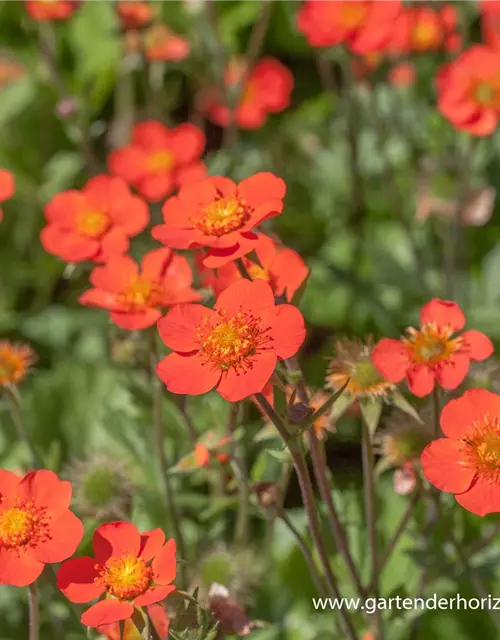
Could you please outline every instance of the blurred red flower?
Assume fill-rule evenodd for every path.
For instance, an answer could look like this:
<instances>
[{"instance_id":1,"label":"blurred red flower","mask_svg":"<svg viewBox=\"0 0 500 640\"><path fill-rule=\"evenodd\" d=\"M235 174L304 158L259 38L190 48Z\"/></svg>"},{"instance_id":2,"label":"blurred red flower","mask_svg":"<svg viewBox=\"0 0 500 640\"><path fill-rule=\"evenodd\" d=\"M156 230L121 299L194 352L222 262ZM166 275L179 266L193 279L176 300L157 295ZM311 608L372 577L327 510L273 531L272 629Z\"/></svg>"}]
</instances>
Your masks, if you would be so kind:
<instances>
[{"instance_id":1,"label":"blurred red flower","mask_svg":"<svg viewBox=\"0 0 500 640\"><path fill-rule=\"evenodd\" d=\"M235 113L236 122L239 127L246 129L257 129L265 124L268 114L281 112L289 106L291 93L294 85L293 74L278 60L271 57L266 57L259 60L251 70L246 79ZM224 97L216 90L210 90L201 93L199 101L200 108L212 121L222 127L226 127L231 123L233 116L231 109L225 104ZM225 76L225 84L232 91L243 80L247 71L247 62L242 58L233 58L229 64Z\"/></svg>"},{"instance_id":2,"label":"blurred red flower","mask_svg":"<svg viewBox=\"0 0 500 640\"><path fill-rule=\"evenodd\" d=\"M299 310L291 305L285 304L276 306L272 290L268 284L260 280L253 282L243 279L229 286L219 297L213 310L200 305L181 305L173 308L158 323L160 336L164 343L174 351L159 363L157 369L158 375L172 393L194 395L203 394L216 387L218 392L229 401L235 402L261 391L272 376L277 360L292 357L298 351L305 337L304 320Z\"/></svg>"},{"instance_id":3,"label":"blurred red flower","mask_svg":"<svg viewBox=\"0 0 500 640\"><path fill-rule=\"evenodd\" d=\"M420 329L410 327L407 331L408 335L400 340L384 338L377 343L372 354L373 362L382 375L396 384L406 377L409 389L415 395L422 398L433 391L436 380L444 389L455 389L462 383L468 372L471 361L483 361L493 353L493 345L487 336L477 330L469 330L452 339L452 335L463 328L465 324L464 314L456 303L435 298L422 307L420 318Z\"/></svg>"},{"instance_id":4,"label":"blurred red flower","mask_svg":"<svg viewBox=\"0 0 500 640\"><path fill-rule=\"evenodd\" d=\"M210 432L204 435L203 440L196 443L194 450L194 455L196 463L199 467L207 467L212 461L216 461L223 465L227 463L230 459L230 455L228 451L228 446L230 442L230 438L227 436L214 440L215 435Z\"/></svg>"},{"instance_id":5,"label":"blurred red flower","mask_svg":"<svg viewBox=\"0 0 500 640\"><path fill-rule=\"evenodd\" d=\"M446 438L441 438L433 441L424 449L421 458L424 475L435 486L442 491L456 494L456 500L461 506L475 514L482 516L494 512L500 512L500 493L498 489L500 478L500 396L483 389L472 389L467 391L459 398L450 401L444 408L441 414L440 424Z\"/></svg>"},{"instance_id":6,"label":"blurred red flower","mask_svg":"<svg viewBox=\"0 0 500 640\"><path fill-rule=\"evenodd\" d=\"M410 62L401 62L391 68L388 72L387 76L390 83L395 86L403 87L412 85L415 81L416 77L416 70L414 65Z\"/></svg>"},{"instance_id":7,"label":"blurred red flower","mask_svg":"<svg viewBox=\"0 0 500 640\"><path fill-rule=\"evenodd\" d=\"M149 221L148 205L138 196L132 195L126 183L119 178L106 175L100 175L91 179L81 191L71 190L57 194L45 207L45 215L49 224L41 231L40 239L46 251L68 262L78 262L86 260L102 262L117 254L125 253L129 246L129 237L135 236L145 229Z\"/></svg>"},{"instance_id":8,"label":"blurred red flower","mask_svg":"<svg viewBox=\"0 0 500 640\"><path fill-rule=\"evenodd\" d=\"M500 54L492 48L480 45L475 45L464 52L454 61L443 66L437 75L438 103L438 110L458 129L479 136L488 136L495 130L500 112Z\"/></svg>"},{"instance_id":9,"label":"blurred red flower","mask_svg":"<svg viewBox=\"0 0 500 640\"><path fill-rule=\"evenodd\" d=\"M24 379L31 366L36 360L35 354L31 348L24 344L18 344L7 341L0 341L0 386L5 385L17 385Z\"/></svg>"},{"instance_id":10,"label":"blurred red flower","mask_svg":"<svg viewBox=\"0 0 500 640\"><path fill-rule=\"evenodd\" d=\"M283 180L270 173L261 172L243 180L238 184L225 177L210 177L200 182L181 189L178 195L167 200L163 207L164 224L153 227L152 236L170 248L189 249L210 247L203 263L205 267L216 268L251 252L258 243L258 235L252 230L267 219L280 214L282 210L286 186Z\"/></svg>"},{"instance_id":11,"label":"blurred red flower","mask_svg":"<svg viewBox=\"0 0 500 640\"><path fill-rule=\"evenodd\" d=\"M105 265L94 268L90 276L90 281L94 288L83 293L79 300L81 304L105 309L110 312L110 319L119 327L128 330L139 330L153 325L161 316L160 308L176 304L200 301L200 294L192 288L192 273L187 259L166 248L161 248L149 252L143 257L140 270L135 262L128 256L118 256L111 258Z\"/></svg>"},{"instance_id":12,"label":"blurred red flower","mask_svg":"<svg viewBox=\"0 0 500 640\"><path fill-rule=\"evenodd\" d=\"M9 171L5 169L0 169L0 203L1 203L9 199L14 195L15 191L15 184L14 175ZM3 212L0 207L0 223L3 218Z\"/></svg>"},{"instance_id":13,"label":"blurred red flower","mask_svg":"<svg viewBox=\"0 0 500 640\"><path fill-rule=\"evenodd\" d=\"M384 50L393 35L396 24L396 20L402 8L401 2L397 0L306 0L299 11L297 18L298 28L306 37L310 45L316 47L327 47L344 43L350 47L355 53L362 55Z\"/></svg>"},{"instance_id":14,"label":"blurred red flower","mask_svg":"<svg viewBox=\"0 0 500 640\"><path fill-rule=\"evenodd\" d=\"M144 52L146 57L150 60L180 61L186 58L190 52L190 42L184 37L174 33L166 25L160 24L155 24L144 35Z\"/></svg>"},{"instance_id":15,"label":"blurred red flower","mask_svg":"<svg viewBox=\"0 0 500 640\"><path fill-rule=\"evenodd\" d=\"M40 576L46 564L60 562L71 556L75 551L83 536L83 524L69 509L72 492L70 483L59 479L52 471L46 470L33 471L23 477L0 468L0 583L21 587L31 584Z\"/></svg>"},{"instance_id":16,"label":"blurred red flower","mask_svg":"<svg viewBox=\"0 0 500 640\"><path fill-rule=\"evenodd\" d=\"M249 275L252 280L261 279L267 282L271 287L275 296L284 296L286 300L290 302L310 273L308 268L298 253L291 249L284 247L263 234L259 233L254 248L260 264L244 257L243 263ZM203 266L203 258L201 255L198 264L198 268L202 282L213 290L214 294L218 295L231 284L242 277L235 263L230 262L215 270L209 269Z\"/></svg>"},{"instance_id":17,"label":"blurred red flower","mask_svg":"<svg viewBox=\"0 0 500 640\"><path fill-rule=\"evenodd\" d=\"M45 0L25 0L25 7L28 14L35 20L40 21L63 20L68 18L78 7L81 1L77 0L53 0L49 1Z\"/></svg>"},{"instance_id":18,"label":"blurred red flower","mask_svg":"<svg viewBox=\"0 0 500 640\"><path fill-rule=\"evenodd\" d=\"M206 167L200 160L205 144L205 137L201 130L190 124L182 124L170 130L158 121L146 121L134 126L131 143L111 153L109 157L109 165L111 172L119 176L135 188L146 198L151 201L160 201L176 188L186 183L202 179L206 174Z\"/></svg>"},{"instance_id":19,"label":"blurred red flower","mask_svg":"<svg viewBox=\"0 0 500 640\"><path fill-rule=\"evenodd\" d=\"M127 522L119 521L98 526L93 537L93 545L94 557L87 556L68 560L60 568L57 575L57 584L59 588L71 602L85 603L107 595L82 614L81 621L85 626L98 627L129 619L133 615L135 607L148 607L165 599L176 588L172 583L176 576L176 545L173 538L166 542L164 533L159 529L140 534L136 526Z\"/></svg>"},{"instance_id":20,"label":"blurred red flower","mask_svg":"<svg viewBox=\"0 0 500 640\"><path fill-rule=\"evenodd\" d=\"M460 43L460 36L455 32L457 21L457 9L451 5L445 5L440 9L435 9L429 6L423 6L411 7L401 12L398 18L389 47L390 53L408 54L412 52L422 53L443 48L454 51Z\"/></svg>"},{"instance_id":21,"label":"blurred red flower","mask_svg":"<svg viewBox=\"0 0 500 640\"><path fill-rule=\"evenodd\" d=\"M126 0L124 1L119 1L116 6L121 25L125 29L139 29L149 24L153 17L153 11L149 2L130 0Z\"/></svg>"}]
</instances>

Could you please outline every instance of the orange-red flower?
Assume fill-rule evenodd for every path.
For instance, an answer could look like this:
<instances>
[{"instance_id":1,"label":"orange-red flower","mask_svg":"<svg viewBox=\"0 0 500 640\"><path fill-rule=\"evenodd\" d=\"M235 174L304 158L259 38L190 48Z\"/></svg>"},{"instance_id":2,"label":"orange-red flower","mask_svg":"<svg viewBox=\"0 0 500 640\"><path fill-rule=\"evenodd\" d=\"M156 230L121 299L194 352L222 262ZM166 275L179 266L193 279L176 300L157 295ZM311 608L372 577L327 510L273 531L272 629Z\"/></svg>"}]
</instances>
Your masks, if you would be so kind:
<instances>
[{"instance_id":1,"label":"orange-red flower","mask_svg":"<svg viewBox=\"0 0 500 640\"><path fill-rule=\"evenodd\" d=\"M157 529L140 534L135 525L122 521L100 525L94 533L93 540L94 557L87 556L68 560L60 568L57 575L57 584L59 588L71 602L84 603L103 598L83 613L81 620L84 625L91 627L97 627L128 619L133 615L135 607L148 607L163 600L176 589L172 583L176 576L176 545L173 538L166 542L164 533Z\"/></svg>"},{"instance_id":2,"label":"orange-red flower","mask_svg":"<svg viewBox=\"0 0 500 640\"><path fill-rule=\"evenodd\" d=\"M440 424L446 438L440 438L430 443L424 450L421 457L423 471L427 479L441 491L456 494L456 501L466 509L480 516L500 511L500 493L498 489L500 482L500 396L483 389L474 389L466 391L460 398L450 401L444 408L441 414Z\"/></svg>"},{"instance_id":3,"label":"orange-red flower","mask_svg":"<svg viewBox=\"0 0 500 640\"><path fill-rule=\"evenodd\" d=\"M132 619L125 620L123 636L121 632L119 623L108 624L97 627L97 632L105 637L109 640L142 640L143 636L132 620ZM162 604L153 604L148 607L147 612L149 617L160 640L168 640L169 619Z\"/></svg>"},{"instance_id":4,"label":"orange-red flower","mask_svg":"<svg viewBox=\"0 0 500 640\"><path fill-rule=\"evenodd\" d=\"M390 69L387 75L389 82L395 86L404 87L414 84L416 77L416 69L412 62L401 62Z\"/></svg>"},{"instance_id":5,"label":"orange-red flower","mask_svg":"<svg viewBox=\"0 0 500 640\"><path fill-rule=\"evenodd\" d=\"M481 11L481 23L482 33L485 44L497 50L500 50L500 2L497 0L480 0L479 4Z\"/></svg>"},{"instance_id":6,"label":"orange-red flower","mask_svg":"<svg viewBox=\"0 0 500 640\"><path fill-rule=\"evenodd\" d=\"M356 53L361 55L384 50L393 35L397 18L402 8L400 0L307 0L302 6L297 16L298 28L306 37L309 43L315 47L327 47L344 43Z\"/></svg>"},{"instance_id":7,"label":"orange-red flower","mask_svg":"<svg viewBox=\"0 0 500 640\"><path fill-rule=\"evenodd\" d=\"M33 583L43 571L45 564L61 562L74 553L83 536L83 524L69 509L72 491L70 483L59 479L52 471L42 470L31 472L23 477L0 468L0 584L4 584L22 587Z\"/></svg>"},{"instance_id":8,"label":"orange-red flower","mask_svg":"<svg viewBox=\"0 0 500 640\"><path fill-rule=\"evenodd\" d=\"M461 40L455 30L457 22L457 12L455 7L451 5L445 5L440 10L425 6L410 7L399 14L392 38L388 48L391 53L407 54L411 52L422 53L443 48L450 50L455 49Z\"/></svg>"},{"instance_id":9,"label":"orange-red flower","mask_svg":"<svg viewBox=\"0 0 500 640\"><path fill-rule=\"evenodd\" d=\"M149 2L130 0L121 1L117 2L117 10L121 25L125 29L138 29L147 25L150 23L153 17L153 11Z\"/></svg>"},{"instance_id":10,"label":"orange-red flower","mask_svg":"<svg viewBox=\"0 0 500 640\"><path fill-rule=\"evenodd\" d=\"M201 130L190 124L182 124L170 130L158 121L146 121L136 125L133 131L131 144L112 152L109 158L109 166L111 171L133 186L146 198L151 201L160 201L176 188L184 184L202 179L206 174L206 167L200 160L205 144L205 137Z\"/></svg>"},{"instance_id":11,"label":"orange-red flower","mask_svg":"<svg viewBox=\"0 0 500 640\"><path fill-rule=\"evenodd\" d=\"M139 197L132 195L126 183L119 178L106 175L100 175L91 179L81 191L71 190L57 194L45 207L45 213L48 223L41 233L41 241L46 251L68 262L77 262L87 260L102 262L115 255L125 253L129 246L129 238L138 234L148 225L149 215L147 204Z\"/></svg>"},{"instance_id":12,"label":"orange-red flower","mask_svg":"<svg viewBox=\"0 0 500 640\"><path fill-rule=\"evenodd\" d=\"M227 177L210 177L196 184L181 188L178 195L167 200L163 207L164 223L153 228L152 233L153 237L169 247L182 249L210 247L203 263L205 267L216 268L249 253L257 246L258 235L252 230L265 220L281 213L286 187L285 182L271 173L258 173L236 184Z\"/></svg>"},{"instance_id":13,"label":"orange-red flower","mask_svg":"<svg viewBox=\"0 0 500 640\"><path fill-rule=\"evenodd\" d=\"M411 328L407 329L407 336L397 340L384 338L377 343L372 354L373 362L382 375L389 380L396 383L406 377L409 389L415 396L422 397L432 393L436 380L444 389L456 389L466 377L471 361L483 361L493 353L493 345L487 336L477 330L468 330L453 339L453 335L465 326L465 317L457 303L435 298L428 303L421 309L419 329Z\"/></svg>"},{"instance_id":14,"label":"orange-red flower","mask_svg":"<svg viewBox=\"0 0 500 640\"><path fill-rule=\"evenodd\" d=\"M181 305L173 308L157 324L163 342L174 351L158 364L157 371L158 375L172 393L194 395L203 394L214 388L227 400L235 402L261 391L272 376L277 360L292 357L298 351L305 337L304 320L299 310L291 305L285 304L276 306L271 286L261 280L251 281L243 279L229 286L219 297L213 310L200 305Z\"/></svg>"},{"instance_id":15,"label":"orange-red flower","mask_svg":"<svg viewBox=\"0 0 500 640\"><path fill-rule=\"evenodd\" d=\"M5 169L0 169L0 203L1 203L11 198L15 192L15 186L14 175L9 171ZM3 213L0 207L0 223L3 218Z\"/></svg>"},{"instance_id":16,"label":"orange-red flower","mask_svg":"<svg viewBox=\"0 0 500 640\"><path fill-rule=\"evenodd\" d=\"M161 308L171 305L198 301L201 296L192 287L192 273L187 259L166 248L160 248L147 253L143 258L140 267L128 256L118 256L111 258L105 265L94 268L90 276L90 281L94 288L83 293L79 300L81 304L105 309L110 312L110 319L121 328L129 330L139 330L153 325L161 316Z\"/></svg>"},{"instance_id":17,"label":"orange-red flower","mask_svg":"<svg viewBox=\"0 0 500 640\"><path fill-rule=\"evenodd\" d=\"M14 344L7 341L0 341L0 386L9 384L12 385L17 385L24 379L30 367L36 360L34 352L29 346L22 344Z\"/></svg>"},{"instance_id":18,"label":"orange-red flower","mask_svg":"<svg viewBox=\"0 0 500 640\"><path fill-rule=\"evenodd\" d=\"M458 129L479 136L488 136L495 130L500 112L500 56L496 50L482 45L475 45L464 52L454 61L442 67L437 77L438 99L438 110Z\"/></svg>"},{"instance_id":19,"label":"orange-red flower","mask_svg":"<svg viewBox=\"0 0 500 640\"><path fill-rule=\"evenodd\" d=\"M173 32L165 24L155 24L144 35L144 52L146 57L150 60L180 61L186 58L190 52L190 43L186 38Z\"/></svg>"},{"instance_id":20,"label":"orange-red flower","mask_svg":"<svg viewBox=\"0 0 500 640\"><path fill-rule=\"evenodd\" d=\"M293 74L278 60L271 57L265 57L258 61L247 76L234 116L239 127L246 129L257 129L265 124L268 114L281 112L289 106L291 93L294 85ZM200 107L212 121L222 127L226 127L231 123L233 116L232 111L218 91L210 90L200 96ZM236 86L240 84L247 72L247 62L242 58L233 58L229 64L225 76L225 83L227 88L234 91Z\"/></svg>"},{"instance_id":21,"label":"orange-red flower","mask_svg":"<svg viewBox=\"0 0 500 640\"><path fill-rule=\"evenodd\" d=\"M247 272L252 280L261 279L268 282L276 296L283 296L287 301L291 301L308 276L309 270L299 254L293 250L280 245L264 234L258 234L258 239L254 248L260 263L255 262L246 257L242 259ZM198 269L203 283L214 291L215 295L218 295L231 284L242 277L234 261L230 262L215 270L208 269L203 266L203 257L198 262Z\"/></svg>"},{"instance_id":22,"label":"orange-red flower","mask_svg":"<svg viewBox=\"0 0 500 640\"><path fill-rule=\"evenodd\" d=\"M194 456L196 464L200 467L206 467L213 461L217 461L221 464L226 464L230 459L230 454L228 450L228 446L230 442L230 438L227 436L214 440L214 433L208 432L201 440L196 443L194 451Z\"/></svg>"},{"instance_id":23,"label":"orange-red flower","mask_svg":"<svg viewBox=\"0 0 500 640\"><path fill-rule=\"evenodd\" d=\"M32 19L39 21L63 20L68 18L77 8L81 1L73 0L25 0L25 8Z\"/></svg>"}]
</instances>

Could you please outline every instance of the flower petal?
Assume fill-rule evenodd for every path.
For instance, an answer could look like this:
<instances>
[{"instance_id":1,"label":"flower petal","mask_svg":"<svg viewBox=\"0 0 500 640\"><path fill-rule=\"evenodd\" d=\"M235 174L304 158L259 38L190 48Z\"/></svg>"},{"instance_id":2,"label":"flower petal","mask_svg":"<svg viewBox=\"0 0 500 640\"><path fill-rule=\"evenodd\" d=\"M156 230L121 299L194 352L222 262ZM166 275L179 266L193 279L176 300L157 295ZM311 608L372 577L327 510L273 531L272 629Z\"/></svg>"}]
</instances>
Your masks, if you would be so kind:
<instances>
[{"instance_id":1,"label":"flower petal","mask_svg":"<svg viewBox=\"0 0 500 640\"><path fill-rule=\"evenodd\" d=\"M50 536L41 542L33 549L32 553L33 557L39 561L46 563L53 563L65 560L74 554L80 543L83 537L84 531L83 524L79 518L70 511L65 508L59 516L51 518L48 532Z\"/></svg>"},{"instance_id":2,"label":"flower petal","mask_svg":"<svg viewBox=\"0 0 500 640\"><path fill-rule=\"evenodd\" d=\"M97 627L105 624L109 624L130 618L133 615L134 609L133 605L129 602L112 599L104 599L91 607L81 615L81 623L90 627Z\"/></svg>"},{"instance_id":3,"label":"flower petal","mask_svg":"<svg viewBox=\"0 0 500 640\"><path fill-rule=\"evenodd\" d=\"M483 333L476 330L468 330L461 334L461 338L464 343L460 351L465 350L470 359L476 361L482 361L493 355L494 348L490 339Z\"/></svg>"},{"instance_id":4,"label":"flower petal","mask_svg":"<svg viewBox=\"0 0 500 640\"><path fill-rule=\"evenodd\" d=\"M153 308L147 308L143 311L131 312L112 312L110 316L111 321L121 328L126 330L133 331L145 329L154 325L158 321L161 316L160 310Z\"/></svg>"},{"instance_id":5,"label":"flower petal","mask_svg":"<svg viewBox=\"0 0 500 640\"><path fill-rule=\"evenodd\" d=\"M442 491L452 493L461 493L467 490L470 486L474 478L475 470L463 466L462 462L463 458L463 452L467 445L457 440L452 440L445 438L441 438L430 443L423 451L421 457L422 468L425 476L432 484Z\"/></svg>"},{"instance_id":6,"label":"flower petal","mask_svg":"<svg viewBox=\"0 0 500 640\"><path fill-rule=\"evenodd\" d=\"M104 564L110 556L114 555L118 556L126 554L137 556L140 550L141 540L139 532L136 526L132 523L120 521L100 525L96 530L93 537L93 546L95 558L100 565Z\"/></svg>"},{"instance_id":7,"label":"flower petal","mask_svg":"<svg viewBox=\"0 0 500 640\"><path fill-rule=\"evenodd\" d=\"M154 577L155 583L163 586L171 583L175 580L176 574L176 541L170 538L153 560L152 565L152 569L154 573Z\"/></svg>"},{"instance_id":8,"label":"flower petal","mask_svg":"<svg viewBox=\"0 0 500 640\"><path fill-rule=\"evenodd\" d=\"M19 495L31 499L38 506L44 506L50 509L55 509L68 508L71 502L72 490L70 482L60 480L56 474L49 470L42 469L28 473L23 479L19 485Z\"/></svg>"},{"instance_id":9,"label":"flower petal","mask_svg":"<svg viewBox=\"0 0 500 640\"><path fill-rule=\"evenodd\" d=\"M0 497L7 498L10 496L15 496L17 493L18 487L22 479L23 478L14 473L5 469L0 469Z\"/></svg>"},{"instance_id":10,"label":"flower petal","mask_svg":"<svg viewBox=\"0 0 500 640\"><path fill-rule=\"evenodd\" d=\"M176 589L175 585L167 585L163 586L155 586L151 587L144 593L137 597L134 601L134 606L146 606L154 604L159 602L163 600L171 593Z\"/></svg>"},{"instance_id":11,"label":"flower petal","mask_svg":"<svg viewBox=\"0 0 500 640\"><path fill-rule=\"evenodd\" d=\"M110 291L118 293L122 292L127 285L139 275L137 264L128 256L116 256L104 265L94 268L90 276L90 282L96 288Z\"/></svg>"},{"instance_id":12,"label":"flower petal","mask_svg":"<svg viewBox=\"0 0 500 640\"><path fill-rule=\"evenodd\" d=\"M98 576L98 572L96 569L96 560L90 556L85 556L68 560L62 564L57 573L57 586L71 602L78 603L83 603L88 602L97 598L104 592L104 587L96 583L95 580Z\"/></svg>"},{"instance_id":13,"label":"flower petal","mask_svg":"<svg viewBox=\"0 0 500 640\"><path fill-rule=\"evenodd\" d=\"M16 549L4 548L0 548L0 584L23 587L33 583L41 574L44 568L44 564L34 559L30 554L21 552Z\"/></svg>"},{"instance_id":14,"label":"flower petal","mask_svg":"<svg viewBox=\"0 0 500 640\"><path fill-rule=\"evenodd\" d=\"M165 535L161 529L158 528L141 534L141 548L138 556L147 562L157 555L157 554L164 545Z\"/></svg>"},{"instance_id":15,"label":"flower petal","mask_svg":"<svg viewBox=\"0 0 500 640\"><path fill-rule=\"evenodd\" d=\"M230 285L218 298L213 308L217 310L223 310L230 315L236 314L240 312L248 312L255 316L259 316L264 311L275 306L274 295L271 288L265 281L261 280L251 281L245 278L242 278Z\"/></svg>"},{"instance_id":16,"label":"flower petal","mask_svg":"<svg viewBox=\"0 0 500 640\"><path fill-rule=\"evenodd\" d=\"M215 387L219 380L221 375L221 370L208 364L199 355L189 356L183 356L173 352L161 361L160 361L156 369L157 374L166 386L169 391L176 394L199 395L206 393Z\"/></svg>"},{"instance_id":17,"label":"flower petal","mask_svg":"<svg viewBox=\"0 0 500 640\"><path fill-rule=\"evenodd\" d=\"M375 366L384 378L392 382L399 383L405 377L410 364L410 358L408 349L403 343L398 340L387 338L382 338L375 346L372 353L372 360Z\"/></svg>"},{"instance_id":18,"label":"flower petal","mask_svg":"<svg viewBox=\"0 0 500 640\"><path fill-rule=\"evenodd\" d=\"M213 310L198 304L184 304L176 306L169 310L165 317L161 318L158 322L158 329L160 337L167 347L179 352L186 353L196 351L201 347L197 337L196 328L203 323L212 321L215 324L217 320L217 315Z\"/></svg>"},{"instance_id":19,"label":"flower petal","mask_svg":"<svg viewBox=\"0 0 500 640\"><path fill-rule=\"evenodd\" d=\"M306 331L303 317L299 309L294 306L287 304L283 304L275 307L274 317L271 317L271 335L273 339L273 346L274 350L280 359L286 359L294 356L302 345L306 335ZM271 314L265 314L264 322Z\"/></svg>"},{"instance_id":20,"label":"flower petal","mask_svg":"<svg viewBox=\"0 0 500 640\"><path fill-rule=\"evenodd\" d=\"M407 372L407 379L408 387L411 393L418 397L423 397L431 393L434 388L436 375L434 370L426 364L418 364L409 368Z\"/></svg>"},{"instance_id":21,"label":"flower petal","mask_svg":"<svg viewBox=\"0 0 500 640\"><path fill-rule=\"evenodd\" d=\"M470 364L469 356L458 353L452 355L448 358L438 363L435 370L436 377L440 385L445 389L451 390L457 388L464 380L467 375Z\"/></svg>"},{"instance_id":22,"label":"flower petal","mask_svg":"<svg viewBox=\"0 0 500 640\"><path fill-rule=\"evenodd\" d=\"M500 416L500 396L484 389L469 389L461 397L452 400L445 405L442 411L440 421L441 427L445 435L451 438L459 439L464 436L468 428L474 424L474 422L482 420L486 414L494 416Z\"/></svg>"},{"instance_id":23,"label":"flower petal","mask_svg":"<svg viewBox=\"0 0 500 640\"><path fill-rule=\"evenodd\" d=\"M461 309L455 302L451 301L435 298L422 307L420 318L420 324L434 323L438 328L443 327L450 327L454 332L459 331L465 326L465 317Z\"/></svg>"},{"instance_id":24,"label":"flower petal","mask_svg":"<svg viewBox=\"0 0 500 640\"><path fill-rule=\"evenodd\" d=\"M269 172L260 172L241 181L238 186L238 195L245 200L252 208L256 208L264 204L269 200L282 200L286 192L286 183L280 178Z\"/></svg>"},{"instance_id":25,"label":"flower petal","mask_svg":"<svg viewBox=\"0 0 500 640\"><path fill-rule=\"evenodd\" d=\"M495 513L500 512L500 492L498 489L498 484L494 482L487 482L478 477L469 490L455 496L457 501L462 507L475 514L480 516L484 516L490 513Z\"/></svg>"},{"instance_id":26,"label":"flower petal","mask_svg":"<svg viewBox=\"0 0 500 640\"><path fill-rule=\"evenodd\" d=\"M272 350L259 352L249 359L249 367L242 371L238 371L233 367L224 372L217 387L217 391L227 400L231 402L236 402L262 391L265 386L272 376L277 360L276 353Z\"/></svg>"}]
</instances>

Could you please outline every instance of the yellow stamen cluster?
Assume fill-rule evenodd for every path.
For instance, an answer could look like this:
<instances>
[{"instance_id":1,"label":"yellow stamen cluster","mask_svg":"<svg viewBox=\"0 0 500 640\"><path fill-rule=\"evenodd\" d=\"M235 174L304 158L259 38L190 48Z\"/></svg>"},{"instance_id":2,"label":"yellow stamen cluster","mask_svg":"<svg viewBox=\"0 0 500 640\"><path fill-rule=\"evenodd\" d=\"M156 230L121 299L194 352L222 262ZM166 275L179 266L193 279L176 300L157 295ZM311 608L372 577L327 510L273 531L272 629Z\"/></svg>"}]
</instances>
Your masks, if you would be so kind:
<instances>
[{"instance_id":1,"label":"yellow stamen cluster","mask_svg":"<svg viewBox=\"0 0 500 640\"><path fill-rule=\"evenodd\" d=\"M99 572L96 582L102 586L112 595L121 599L132 599L137 597L146 591L152 583L152 571L151 567L147 565L143 559L129 555L113 556L109 558L103 567L97 566L96 568Z\"/></svg>"},{"instance_id":2,"label":"yellow stamen cluster","mask_svg":"<svg viewBox=\"0 0 500 640\"><path fill-rule=\"evenodd\" d=\"M76 221L77 230L82 234L90 238L99 238L108 230L112 222L106 212L97 210L90 210L88 211L84 211L79 214Z\"/></svg>"},{"instance_id":3,"label":"yellow stamen cluster","mask_svg":"<svg viewBox=\"0 0 500 640\"><path fill-rule=\"evenodd\" d=\"M403 344L407 346L411 352L413 361L419 364L434 364L447 359L459 349L462 343L461 338L451 339L453 331L450 327L439 327L432 323L424 324L419 330L410 327L407 331L407 336L402 339Z\"/></svg>"},{"instance_id":4,"label":"yellow stamen cluster","mask_svg":"<svg viewBox=\"0 0 500 640\"><path fill-rule=\"evenodd\" d=\"M250 211L244 200L235 197L225 198L219 197L203 208L199 217L194 220L194 226L204 234L220 237L237 230L243 227L250 217Z\"/></svg>"},{"instance_id":5,"label":"yellow stamen cluster","mask_svg":"<svg viewBox=\"0 0 500 640\"><path fill-rule=\"evenodd\" d=\"M0 342L0 385L13 384L18 384L25 376L31 364L35 361L35 357L33 351L28 347L24 345L17 345L6 342Z\"/></svg>"},{"instance_id":6,"label":"yellow stamen cluster","mask_svg":"<svg viewBox=\"0 0 500 640\"><path fill-rule=\"evenodd\" d=\"M147 280L139 277L130 283L118 296L118 301L130 311L140 311L149 308L161 306L164 298L164 288L158 283Z\"/></svg>"},{"instance_id":7,"label":"yellow stamen cluster","mask_svg":"<svg viewBox=\"0 0 500 640\"><path fill-rule=\"evenodd\" d=\"M175 162L175 158L171 152L164 150L153 153L148 157L147 164L149 170L153 172L157 172L168 171L173 168Z\"/></svg>"},{"instance_id":8,"label":"yellow stamen cluster","mask_svg":"<svg viewBox=\"0 0 500 640\"><path fill-rule=\"evenodd\" d=\"M496 416L485 416L481 421L476 422L469 428L468 432L461 440L463 444L462 457L463 455L463 464L477 472L482 477L496 483L500 483L500 419Z\"/></svg>"},{"instance_id":9,"label":"yellow stamen cluster","mask_svg":"<svg viewBox=\"0 0 500 640\"><path fill-rule=\"evenodd\" d=\"M31 502L23 503L19 501L3 511L0 502L0 548L14 548L21 547L41 541L47 534L46 530L47 526L44 517L44 509L37 509Z\"/></svg>"}]
</instances>

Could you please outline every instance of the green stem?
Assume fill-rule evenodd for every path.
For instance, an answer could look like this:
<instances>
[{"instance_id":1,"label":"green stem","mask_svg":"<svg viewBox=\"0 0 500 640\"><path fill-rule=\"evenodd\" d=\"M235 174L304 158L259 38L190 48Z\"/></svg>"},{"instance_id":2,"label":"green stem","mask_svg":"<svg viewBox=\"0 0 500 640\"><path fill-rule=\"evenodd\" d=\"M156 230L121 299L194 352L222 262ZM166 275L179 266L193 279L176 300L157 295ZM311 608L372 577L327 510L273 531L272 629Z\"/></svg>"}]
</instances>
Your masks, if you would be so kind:
<instances>
[{"instance_id":1,"label":"green stem","mask_svg":"<svg viewBox=\"0 0 500 640\"><path fill-rule=\"evenodd\" d=\"M162 479L165 502L171 521L180 555L184 561L186 558L186 548L180 525L180 518L175 501L169 474L169 466L166 459L164 444L163 421L163 389L160 381L155 372L157 364L159 360L155 329L149 333L150 341L151 382L153 389L153 422L155 449L158 465ZM181 563L181 584L186 584L186 567L184 563Z\"/></svg>"},{"instance_id":2,"label":"green stem","mask_svg":"<svg viewBox=\"0 0 500 640\"><path fill-rule=\"evenodd\" d=\"M249 529L249 492L247 472L243 453L240 447L233 440L237 425L239 404L233 403L229 407L228 426L228 433L231 439L232 457L235 463L239 498L235 534L235 542L237 546L243 547L247 544Z\"/></svg>"},{"instance_id":3,"label":"green stem","mask_svg":"<svg viewBox=\"0 0 500 640\"><path fill-rule=\"evenodd\" d=\"M11 415L11 417L17 431L20 441L24 443L30 454L32 467L36 469L43 467L29 436L28 430L24 421L21 410L20 401L16 388L7 385L4 388Z\"/></svg>"},{"instance_id":4,"label":"green stem","mask_svg":"<svg viewBox=\"0 0 500 640\"><path fill-rule=\"evenodd\" d=\"M299 442L291 437L280 417L261 392L254 395L257 402L263 411L275 425L280 435L286 444L292 456L299 483L304 504L309 523L311 535L319 555L328 588L335 598L341 598L339 586L330 566L329 560L322 534L314 497L313 487L305 459ZM356 631L350 616L346 609L342 607L340 611L348 637L352 640L357 640Z\"/></svg>"},{"instance_id":5,"label":"green stem","mask_svg":"<svg viewBox=\"0 0 500 640\"><path fill-rule=\"evenodd\" d=\"M39 640L40 636L39 607L39 601L36 583L32 583L28 588L29 612L29 640Z\"/></svg>"}]
</instances>

